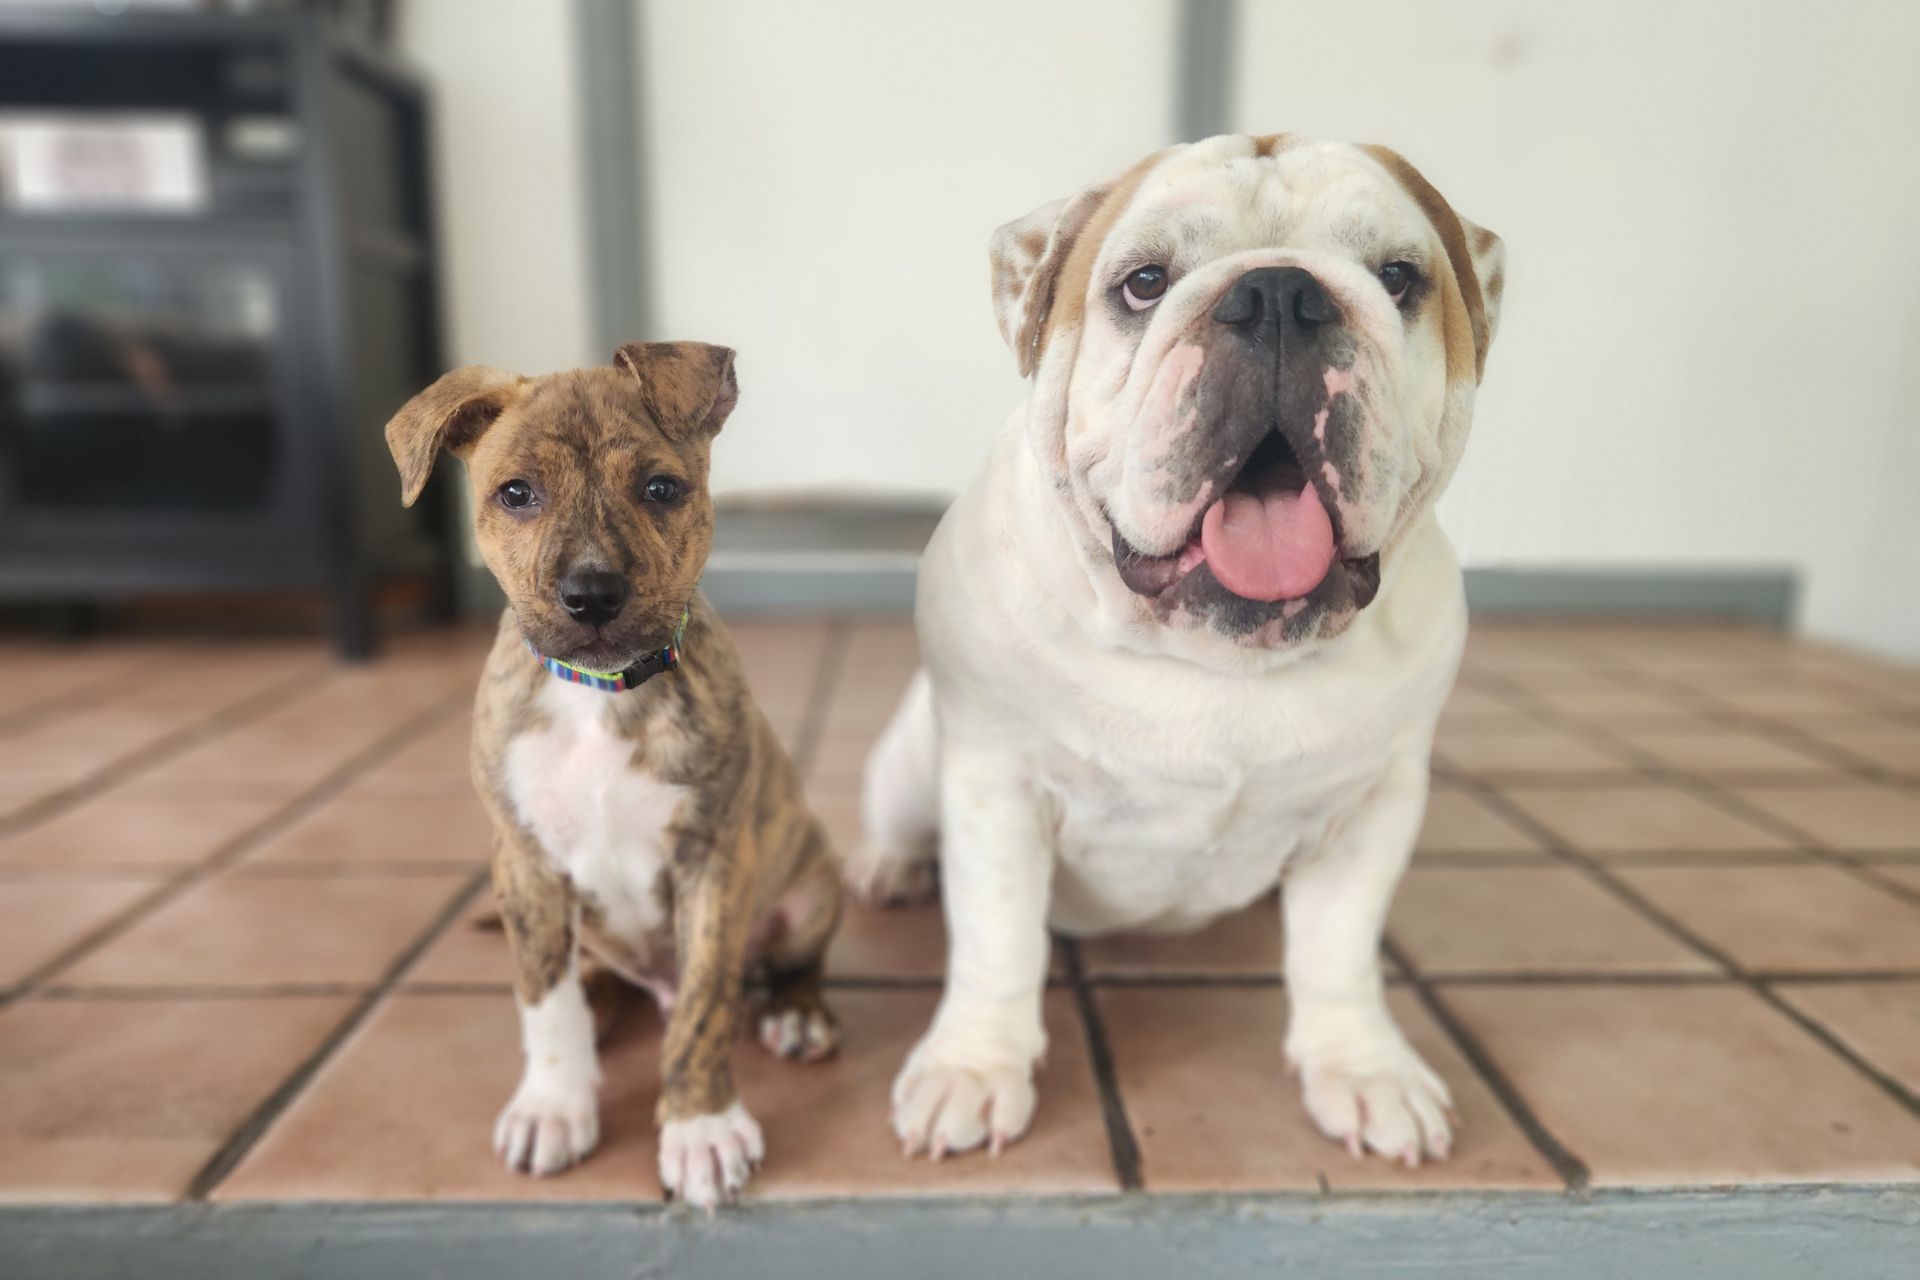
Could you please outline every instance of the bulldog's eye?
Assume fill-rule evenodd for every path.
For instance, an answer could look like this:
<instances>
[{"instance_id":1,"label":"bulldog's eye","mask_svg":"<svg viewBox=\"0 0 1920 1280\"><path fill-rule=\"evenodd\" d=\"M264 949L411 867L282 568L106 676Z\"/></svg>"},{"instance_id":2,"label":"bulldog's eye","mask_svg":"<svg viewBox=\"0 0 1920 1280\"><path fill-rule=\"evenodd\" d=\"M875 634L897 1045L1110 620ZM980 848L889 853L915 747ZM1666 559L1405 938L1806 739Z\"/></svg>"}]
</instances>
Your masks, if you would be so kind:
<instances>
[{"instance_id":1,"label":"bulldog's eye","mask_svg":"<svg viewBox=\"0 0 1920 1280\"><path fill-rule=\"evenodd\" d=\"M1379 269L1377 276L1386 292L1395 303L1401 303L1418 279L1418 272L1412 264L1402 261L1387 263Z\"/></svg>"},{"instance_id":2,"label":"bulldog's eye","mask_svg":"<svg viewBox=\"0 0 1920 1280\"><path fill-rule=\"evenodd\" d=\"M1122 296L1128 307L1136 312L1150 308L1165 294L1169 281L1169 273L1164 266L1154 264L1137 268L1126 277L1122 284Z\"/></svg>"},{"instance_id":3,"label":"bulldog's eye","mask_svg":"<svg viewBox=\"0 0 1920 1280\"><path fill-rule=\"evenodd\" d=\"M499 488L497 495L498 500L502 506L510 510L523 511L535 508L538 504L537 495L529 482L519 478L515 478L508 481Z\"/></svg>"},{"instance_id":4,"label":"bulldog's eye","mask_svg":"<svg viewBox=\"0 0 1920 1280\"><path fill-rule=\"evenodd\" d=\"M674 501L681 493L680 483L671 477L660 475L649 478L644 488L644 496L648 501L656 503L668 503Z\"/></svg>"}]
</instances>

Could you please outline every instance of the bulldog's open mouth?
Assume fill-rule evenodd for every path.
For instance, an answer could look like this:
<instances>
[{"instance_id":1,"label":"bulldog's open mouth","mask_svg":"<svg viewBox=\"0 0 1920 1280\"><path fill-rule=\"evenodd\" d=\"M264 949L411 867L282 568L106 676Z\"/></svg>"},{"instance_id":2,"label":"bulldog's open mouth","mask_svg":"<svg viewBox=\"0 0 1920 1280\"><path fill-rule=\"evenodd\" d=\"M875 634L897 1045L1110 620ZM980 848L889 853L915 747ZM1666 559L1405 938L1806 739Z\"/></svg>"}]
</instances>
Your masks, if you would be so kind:
<instances>
[{"instance_id":1,"label":"bulldog's open mouth","mask_svg":"<svg viewBox=\"0 0 1920 1280\"><path fill-rule=\"evenodd\" d=\"M1160 597L1203 565L1220 587L1243 600L1272 603L1303 599L1316 592L1336 564L1338 538L1334 519L1286 437L1276 428L1264 437L1221 495L1199 517L1185 546L1177 553L1156 557L1135 549L1114 529L1113 556L1122 581L1137 594Z\"/></svg>"}]
</instances>

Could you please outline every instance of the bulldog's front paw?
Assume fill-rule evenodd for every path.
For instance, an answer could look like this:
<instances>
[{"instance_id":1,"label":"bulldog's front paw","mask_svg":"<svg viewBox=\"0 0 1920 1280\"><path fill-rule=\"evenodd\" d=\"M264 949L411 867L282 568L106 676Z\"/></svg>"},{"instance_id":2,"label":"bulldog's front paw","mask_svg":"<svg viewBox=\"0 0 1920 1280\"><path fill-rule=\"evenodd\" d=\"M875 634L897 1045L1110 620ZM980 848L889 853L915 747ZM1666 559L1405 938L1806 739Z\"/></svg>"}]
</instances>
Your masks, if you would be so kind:
<instances>
[{"instance_id":1,"label":"bulldog's front paw","mask_svg":"<svg viewBox=\"0 0 1920 1280\"><path fill-rule=\"evenodd\" d=\"M986 1145L994 1155L1023 1135L1031 1124L1037 1100L1031 1067L972 1067L924 1041L909 1058L892 1088L892 1127L908 1158L926 1152L935 1160Z\"/></svg>"},{"instance_id":2,"label":"bulldog's front paw","mask_svg":"<svg viewBox=\"0 0 1920 1280\"><path fill-rule=\"evenodd\" d=\"M1319 1129L1358 1158L1367 1150L1401 1161L1409 1168L1417 1167L1424 1158L1443 1159L1450 1153L1453 1133L1452 1105L1447 1086L1381 1014L1378 1025L1361 1034L1289 1051L1302 1080L1304 1108Z\"/></svg>"},{"instance_id":3,"label":"bulldog's front paw","mask_svg":"<svg viewBox=\"0 0 1920 1280\"><path fill-rule=\"evenodd\" d=\"M659 1174L665 1192L711 1214L723 1198L731 1202L747 1184L753 1168L764 1158L765 1150L761 1129L737 1100L726 1111L665 1122L659 1133Z\"/></svg>"},{"instance_id":4,"label":"bulldog's front paw","mask_svg":"<svg viewBox=\"0 0 1920 1280\"><path fill-rule=\"evenodd\" d=\"M495 1152L509 1168L543 1177L563 1170L585 1159L595 1147L599 1136L597 1101L591 1084L572 1086L530 1080L523 1082L496 1121L493 1140Z\"/></svg>"}]
</instances>

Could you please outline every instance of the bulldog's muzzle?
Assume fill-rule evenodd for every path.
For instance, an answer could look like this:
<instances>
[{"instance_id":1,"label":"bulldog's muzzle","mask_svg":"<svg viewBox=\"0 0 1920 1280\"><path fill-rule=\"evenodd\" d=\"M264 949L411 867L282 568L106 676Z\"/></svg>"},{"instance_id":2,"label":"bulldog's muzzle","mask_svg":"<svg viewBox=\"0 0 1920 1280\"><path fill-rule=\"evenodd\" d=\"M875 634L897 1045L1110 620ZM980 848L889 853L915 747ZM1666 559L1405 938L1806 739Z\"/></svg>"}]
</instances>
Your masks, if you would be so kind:
<instances>
[{"instance_id":1,"label":"bulldog's muzzle","mask_svg":"<svg viewBox=\"0 0 1920 1280\"><path fill-rule=\"evenodd\" d=\"M1365 607L1378 587L1378 555L1343 550L1341 506L1344 484L1358 467L1357 344L1335 295L1309 269L1287 265L1252 268L1229 283L1183 339L1205 351L1197 375L1187 387L1177 418L1194 424L1163 460L1164 496L1176 503L1204 502L1184 547L1168 555L1146 555L1114 530L1114 555L1121 578L1131 589L1167 604L1199 605L1223 590L1241 626L1277 615L1297 619L1309 603L1342 611Z\"/></svg>"}]
</instances>

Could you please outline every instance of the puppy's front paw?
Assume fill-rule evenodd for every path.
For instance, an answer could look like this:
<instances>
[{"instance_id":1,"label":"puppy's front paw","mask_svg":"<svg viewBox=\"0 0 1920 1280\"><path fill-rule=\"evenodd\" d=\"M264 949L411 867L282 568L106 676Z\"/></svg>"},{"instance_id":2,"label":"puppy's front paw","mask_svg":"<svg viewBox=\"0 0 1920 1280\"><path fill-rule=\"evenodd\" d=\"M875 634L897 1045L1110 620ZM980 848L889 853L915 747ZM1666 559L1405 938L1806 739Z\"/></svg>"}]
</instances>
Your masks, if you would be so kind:
<instances>
[{"instance_id":1,"label":"puppy's front paw","mask_svg":"<svg viewBox=\"0 0 1920 1280\"><path fill-rule=\"evenodd\" d=\"M731 1202L747 1183L753 1168L765 1157L764 1139L757 1123L737 1100L725 1112L669 1121L662 1126L659 1135L659 1172L665 1193L712 1213L723 1198Z\"/></svg>"},{"instance_id":2,"label":"puppy's front paw","mask_svg":"<svg viewBox=\"0 0 1920 1280\"><path fill-rule=\"evenodd\" d=\"M1030 1067L978 1067L966 1065L923 1043L910 1057L892 1088L892 1127L908 1158L926 1151L935 1160L987 1144L994 1155L1025 1133L1033 1118L1037 1097Z\"/></svg>"},{"instance_id":3,"label":"puppy's front paw","mask_svg":"<svg viewBox=\"0 0 1920 1280\"><path fill-rule=\"evenodd\" d=\"M1296 1060L1302 1080L1304 1106L1317 1127L1330 1138L1345 1145L1356 1159L1367 1149L1416 1168L1424 1158L1443 1159L1450 1153L1453 1134L1452 1103L1445 1083L1389 1025L1388 1034L1370 1045L1338 1051L1301 1054Z\"/></svg>"},{"instance_id":4,"label":"puppy's front paw","mask_svg":"<svg viewBox=\"0 0 1920 1280\"><path fill-rule=\"evenodd\" d=\"M541 1176L557 1173L584 1159L596 1146L599 1134L596 1100L592 1086L570 1087L525 1080L497 1119L494 1134L494 1150L509 1168Z\"/></svg>"}]
</instances>

